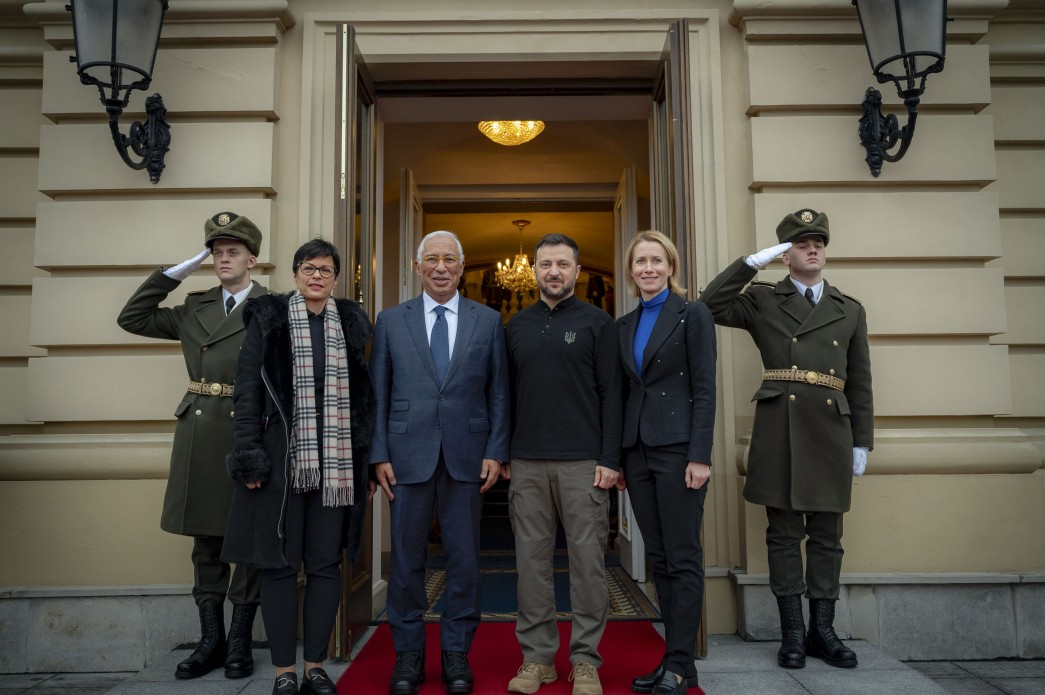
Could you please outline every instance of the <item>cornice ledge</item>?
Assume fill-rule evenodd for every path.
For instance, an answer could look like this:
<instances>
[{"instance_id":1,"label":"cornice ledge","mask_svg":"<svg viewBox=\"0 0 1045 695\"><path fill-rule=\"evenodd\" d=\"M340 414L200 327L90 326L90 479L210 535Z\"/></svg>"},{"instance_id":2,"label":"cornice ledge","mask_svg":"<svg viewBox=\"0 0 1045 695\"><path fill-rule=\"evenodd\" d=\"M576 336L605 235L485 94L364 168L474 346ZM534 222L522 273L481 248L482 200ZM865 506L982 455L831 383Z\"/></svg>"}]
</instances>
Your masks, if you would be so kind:
<instances>
[{"instance_id":1,"label":"cornice ledge","mask_svg":"<svg viewBox=\"0 0 1045 695\"><path fill-rule=\"evenodd\" d=\"M851 3L837 0L735 0L729 16L729 23L738 27L743 20L751 18L790 18L803 17L832 19L856 16L856 9ZM948 14L953 17L974 17L993 16L1006 9L1010 0L948 0Z\"/></svg>"},{"instance_id":2,"label":"cornice ledge","mask_svg":"<svg viewBox=\"0 0 1045 695\"><path fill-rule=\"evenodd\" d=\"M1045 44L1002 44L990 44L989 53L991 63L1038 63L1045 62Z\"/></svg>"},{"instance_id":3,"label":"cornice ledge","mask_svg":"<svg viewBox=\"0 0 1045 695\"><path fill-rule=\"evenodd\" d=\"M876 429L875 434L875 449L869 457L866 475L936 475L989 474L1032 474L1042 467L1043 461L1042 451L1036 446L1028 434L1018 429L958 428L928 428L924 429ZM736 465L739 475L747 474L747 456L751 439L749 431L738 440Z\"/></svg>"},{"instance_id":4,"label":"cornice ledge","mask_svg":"<svg viewBox=\"0 0 1045 695\"><path fill-rule=\"evenodd\" d=\"M37 66L42 65L44 50L43 46L27 46L23 47L0 47L0 65L7 66Z\"/></svg>"},{"instance_id":5,"label":"cornice ledge","mask_svg":"<svg viewBox=\"0 0 1045 695\"><path fill-rule=\"evenodd\" d=\"M282 33L294 25L294 20L289 8L289 0L171 0L165 21L179 22L239 20L267 20L275 22ZM58 1L44 0L24 5L24 13L39 24L70 23L69 14L65 8L67 0Z\"/></svg>"}]
</instances>

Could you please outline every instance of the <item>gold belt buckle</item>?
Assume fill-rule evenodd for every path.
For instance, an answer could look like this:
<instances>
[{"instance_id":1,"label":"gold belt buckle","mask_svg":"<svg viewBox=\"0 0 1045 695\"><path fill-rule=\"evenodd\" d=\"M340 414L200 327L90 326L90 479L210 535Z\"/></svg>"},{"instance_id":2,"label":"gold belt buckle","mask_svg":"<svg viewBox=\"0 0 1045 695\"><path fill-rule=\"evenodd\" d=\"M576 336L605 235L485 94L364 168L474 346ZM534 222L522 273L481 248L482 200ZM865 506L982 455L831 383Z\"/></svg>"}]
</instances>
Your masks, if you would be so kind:
<instances>
[{"instance_id":1,"label":"gold belt buckle","mask_svg":"<svg viewBox=\"0 0 1045 695\"><path fill-rule=\"evenodd\" d=\"M813 371L807 371L805 378L806 382L811 385L817 385L819 378L819 374Z\"/></svg>"},{"instance_id":2,"label":"gold belt buckle","mask_svg":"<svg viewBox=\"0 0 1045 695\"><path fill-rule=\"evenodd\" d=\"M209 391L212 396L220 396L222 392L222 384L215 382L209 383Z\"/></svg>"}]
</instances>

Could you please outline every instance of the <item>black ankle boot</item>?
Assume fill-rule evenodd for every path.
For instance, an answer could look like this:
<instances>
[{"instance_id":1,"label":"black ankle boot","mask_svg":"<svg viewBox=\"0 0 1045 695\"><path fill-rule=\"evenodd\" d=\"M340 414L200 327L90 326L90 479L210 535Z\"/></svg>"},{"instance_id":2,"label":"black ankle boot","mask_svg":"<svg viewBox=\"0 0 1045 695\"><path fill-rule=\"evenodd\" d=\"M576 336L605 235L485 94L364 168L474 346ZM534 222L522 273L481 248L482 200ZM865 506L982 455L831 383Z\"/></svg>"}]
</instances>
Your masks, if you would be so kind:
<instances>
[{"instance_id":1,"label":"black ankle boot","mask_svg":"<svg viewBox=\"0 0 1045 695\"><path fill-rule=\"evenodd\" d=\"M222 605L212 600L205 600L198 605L201 628L201 637L197 647L189 657L177 665L175 676L179 679L190 679L202 676L224 663L226 655L226 641Z\"/></svg>"},{"instance_id":2,"label":"black ankle boot","mask_svg":"<svg viewBox=\"0 0 1045 695\"><path fill-rule=\"evenodd\" d=\"M802 614L801 595L776 596L779 611L782 637L780 648L777 655L778 663L781 667L797 669L804 668L806 659L806 633Z\"/></svg>"},{"instance_id":3,"label":"black ankle boot","mask_svg":"<svg viewBox=\"0 0 1045 695\"><path fill-rule=\"evenodd\" d=\"M830 665L842 668L852 668L857 666L857 658L854 652L845 646L834 631L833 624L835 613L835 600L810 599L810 619L807 643L807 652L811 656L820 658Z\"/></svg>"},{"instance_id":4,"label":"black ankle boot","mask_svg":"<svg viewBox=\"0 0 1045 695\"><path fill-rule=\"evenodd\" d=\"M237 605L233 605L233 611L227 641L227 653L224 664L225 677L232 679L243 678L252 675L254 668L252 653L252 631L257 608L256 604Z\"/></svg>"}]
</instances>

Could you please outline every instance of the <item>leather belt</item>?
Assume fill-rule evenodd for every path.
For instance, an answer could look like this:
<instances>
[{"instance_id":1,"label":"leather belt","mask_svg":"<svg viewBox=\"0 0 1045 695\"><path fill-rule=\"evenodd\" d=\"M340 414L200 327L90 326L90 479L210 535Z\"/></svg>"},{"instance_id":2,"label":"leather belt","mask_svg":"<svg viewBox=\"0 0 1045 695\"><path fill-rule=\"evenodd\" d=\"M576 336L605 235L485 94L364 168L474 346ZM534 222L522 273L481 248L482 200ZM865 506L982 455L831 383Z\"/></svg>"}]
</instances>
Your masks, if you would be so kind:
<instances>
[{"instance_id":1,"label":"leather belt","mask_svg":"<svg viewBox=\"0 0 1045 695\"><path fill-rule=\"evenodd\" d=\"M198 382L190 380L188 383L187 390L192 393L211 396L232 396L234 391L234 385L223 384L216 382L208 382L204 379Z\"/></svg>"},{"instance_id":2,"label":"leather belt","mask_svg":"<svg viewBox=\"0 0 1045 695\"><path fill-rule=\"evenodd\" d=\"M834 376L817 372L794 368L786 369L764 370L763 380L792 381L828 387L840 391L844 391L845 381Z\"/></svg>"}]
</instances>

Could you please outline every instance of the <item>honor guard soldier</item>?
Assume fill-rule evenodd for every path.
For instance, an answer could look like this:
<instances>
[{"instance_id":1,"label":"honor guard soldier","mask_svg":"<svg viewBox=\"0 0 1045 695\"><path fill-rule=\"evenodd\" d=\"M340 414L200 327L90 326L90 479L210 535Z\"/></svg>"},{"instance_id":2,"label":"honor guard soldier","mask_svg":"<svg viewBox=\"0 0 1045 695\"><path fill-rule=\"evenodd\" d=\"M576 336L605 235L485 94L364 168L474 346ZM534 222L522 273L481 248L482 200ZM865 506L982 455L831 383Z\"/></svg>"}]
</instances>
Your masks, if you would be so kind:
<instances>
[{"instance_id":1,"label":"honor guard soldier","mask_svg":"<svg viewBox=\"0 0 1045 695\"><path fill-rule=\"evenodd\" d=\"M873 440L873 399L865 310L859 302L828 284L822 277L830 235L827 215L805 208L785 217L777 228L778 245L737 260L710 282L699 298L710 308L717 324L748 330L760 351L764 369L763 380L753 399L756 405L744 493L745 500L766 507L768 519L767 540L770 587L778 601L782 638L777 662L784 668L803 668L807 653L836 667L855 668L857 656L838 639L833 626L843 552L841 544L843 512L849 511L853 476L862 475ZM779 255L790 275L775 283L751 282L757 272ZM809 634L803 624L801 594L809 598ZM806 566L803 580L802 542L806 537Z\"/></svg>"},{"instance_id":2,"label":"honor guard soldier","mask_svg":"<svg viewBox=\"0 0 1045 695\"><path fill-rule=\"evenodd\" d=\"M117 319L121 328L136 335L180 341L188 374L187 387L174 412L177 420L167 486L161 516L161 528L168 532L193 537L194 598L199 610L202 636L195 651L176 667L175 677L182 679L199 677L222 664L227 678L240 678L252 675L251 632L261 593L257 570L241 565L234 569L220 560L233 484L225 471L225 456L233 447L233 386L244 329L241 305L245 300L266 294L268 290L251 280L250 271L255 266L263 234L247 217L224 211L205 221L205 250L176 266L154 271L128 301ZM205 291L190 292L181 305L168 308L159 305L212 254L219 285ZM227 595L234 608L227 641L222 606Z\"/></svg>"}]
</instances>

